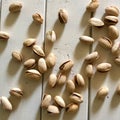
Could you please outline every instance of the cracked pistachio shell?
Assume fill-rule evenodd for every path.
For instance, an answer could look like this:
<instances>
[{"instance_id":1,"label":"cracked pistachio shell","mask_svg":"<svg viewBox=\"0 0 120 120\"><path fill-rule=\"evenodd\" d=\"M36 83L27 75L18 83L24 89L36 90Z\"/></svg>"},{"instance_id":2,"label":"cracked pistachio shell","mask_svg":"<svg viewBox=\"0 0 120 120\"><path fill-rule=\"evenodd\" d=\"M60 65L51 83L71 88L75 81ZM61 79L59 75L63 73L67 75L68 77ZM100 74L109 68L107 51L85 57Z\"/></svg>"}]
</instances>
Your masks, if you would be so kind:
<instances>
[{"instance_id":1,"label":"cracked pistachio shell","mask_svg":"<svg viewBox=\"0 0 120 120\"><path fill-rule=\"evenodd\" d=\"M54 74L50 74L48 81L48 83L50 87L55 87L55 86L57 82L57 76Z\"/></svg>"},{"instance_id":2,"label":"cracked pistachio shell","mask_svg":"<svg viewBox=\"0 0 120 120\"><path fill-rule=\"evenodd\" d=\"M0 32L0 39L3 40L8 40L9 38L9 34L7 32L1 31Z\"/></svg>"},{"instance_id":3,"label":"cracked pistachio shell","mask_svg":"<svg viewBox=\"0 0 120 120\"><path fill-rule=\"evenodd\" d=\"M111 50L112 54L117 55L119 55L120 50L119 52L120 49L120 43L119 42L115 42L117 43L113 43L115 44L113 45Z\"/></svg>"},{"instance_id":4,"label":"cracked pistachio shell","mask_svg":"<svg viewBox=\"0 0 120 120\"><path fill-rule=\"evenodd\" d=\"M66 112L74 112L78 110L79 109L79 105L75 103L71 103L67 105L66 108Z\"/></svg>"},{"instance_id":5,"label":"cracked pistachio shell","mask_svg":"<svg viewBox=\"0 0 120 120\"><path fill-rule=\"evenodd\" d=\"M65 102L61 96L55 96L54 99L55 101L60 107L65 108L66 104L65 106Z\"/></svg>"},{"instance_id":6,"label":"cracked pistachio shell","mask_svg":"<svg viewBox=\"0 0 120 120\"><path fill-rule=\"evenodd\" d=\"M60 73L57 78L57 81L58 85L61 85L65 84L66 80L67 80L67 76L64 74Z\"/></svg>"},{"instance_id":7,"label":"cracked pistachio shell","mask_svg":"<svg viewBox=\"0 0 120 120\"><path fill-rule=\"evenodd\" d=\"M33 68L35 66L36 60L32 58L29 59L24 62L24 67L29 68Z\"/></svg>"},{"instance_id":8,"label":"cracked pistachio shell","mask_svg":"<svg viewBox=\"0 0 120 120\"><path fill-rule=\"evenodd\" d=\"M36 39L32 38L27 38L29 39L26 39L23 43L24 46L29 47L33 45L34 43L35 45Z\"/></svg>"},{"instance_id":9,"label":"cracked pistachio shell","mask_svg":"<svg viewBox=\"0 0 120 120\"><path fill-rule=\"evenodd\" d=\"M73 92L75 91L75 85L73 81L72 80L68 80L66 83L66 87L68 91L72 93Z\"/></svg>"},{"instance_id":10,"label":"cracked pistachio shell","mask_svg":"<svg viewBox=\"0 0 120 120\"><path fill-rule=\"evenodd\" d=\"M9 11L13 13L16 12L20 12L22 7L22 3L21 3L17 1L18 2L12 2L14 3L10 4L9 9Z\"/></svg>"},{"instance_id":11,"label":"cracked pistachio shell","mask_svg":"<svg viewBox=\"0 0 120 120\"><path fill-rule=\"evenodd\" d=\"M114 60L117 65L120 65L120 56L119 56L114 59L116 60Z\"/></svg>"},{"instance_id":12,"label":"cracked pistachio shell","mask_svg":"<svg viewBox=\"0 0 120 120\"><path fill-rule=\"evenodd\" d=\"M85 69L87 77L90 78L92 77L94 73L93 66L92 64L88 64L86 67L86 69Z\"/></svg>"},{"instance_id":13,"label":"cracked pistachio shell","mask_svg":"<svg viewBox=\"0 0 120 120\"><path fill-rule=\"evenodd\" d=\"M1 97L0 98L0 102L3 108L4 109L10 111L12 111L12 105L8 99L7 97L3 96Z\"/></svg>"},{"instance_id":14,"label":"cracked pistachio shell","mask_svg":"<svg viewBox=\"0 0 120 120\"><path fill-rule=\"evenodd\" d=\"M18 51L13 51L12 53L12 57L16 60L20 62L24 59L23 58L22 54Z\"/></svg>"},{"instance_id":15,"label":"cracked pistachio shell","mask_svg":"<svg viewBox=\"0 0 120 120\"><path fill-rule=\"evenodd\" d=\"M55 42L56 40L56 35L55 31L51 30L52 31L48 31L46 34L47 41L48 40L51 42Z\"/></svg>"},{"instance_id":16,"label":"cracked pistachio shell","mask_svg":"<svg viewBox=\"0 0 120 120\"><path fill-rule=\"evenodd\" d=\"M44 20L42 15L38 13L36 13L32 15L33 20L37 23L43 24L43 20Z\"/></svg>"},{"instance_id":17,"label":"cracked pistachio shell","mask_svg":"<svg viewBox=\"0 0 120 120\"><path fill-rule=\"evenodd\" d=\"M53 105L49 105L47 109L47 112L51 114L59 114L60 112L57 106Z\"/></svg>"},{"instance_id":18,"label":"cracked pistachio shell","mask_svg":"<svg viewBox=\"0 0 120 120\"><path fill-rule=\"evenodd\" d=\"M114 16L105 16L104 20L106 24L110 25L114 25L118 23L118 17Z\"/></svg>"},{"instance_id":19,"label":"cracked pistachio shell","mask_svg":"<svg viewBox=\"0 0 120 120\"><path fill-rule=\"evenodd\" d=\"M11 88L9 92L10 94L10 95L18 97L23 97L23 91L19 88L12 88L12 90Z\"/></svg>"}]
</instances>

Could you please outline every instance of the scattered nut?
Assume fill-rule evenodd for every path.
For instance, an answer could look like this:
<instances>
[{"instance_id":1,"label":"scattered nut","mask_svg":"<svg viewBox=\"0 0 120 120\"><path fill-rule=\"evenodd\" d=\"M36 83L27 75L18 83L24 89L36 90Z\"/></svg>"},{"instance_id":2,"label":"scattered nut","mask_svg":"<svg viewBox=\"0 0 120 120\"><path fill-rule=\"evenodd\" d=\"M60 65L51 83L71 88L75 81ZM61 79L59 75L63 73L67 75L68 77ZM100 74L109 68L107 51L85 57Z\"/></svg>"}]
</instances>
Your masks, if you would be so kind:
<instances>
[{"instance_id":1,"label":"scattered nut","mask_svg":"<svg viewBox=\"0 0 120 120\"><path fill-rule=\"evenodd\" d=\"M54 74L50 74L48 82L49 86L53 88L53 86L54 88L57 82L57 76Z\"/></svg>"},{"instance_id":2,"label":"scattered nut","mask_svg":"<svg viewBox=\"0 0 120 120\"><path fill-rule=\"evenodd\" d=\"M7 32L1 31L0 32L0 39L3 40L8 40L9 38L9 34Z\"/></svg>"},{"instance_id":3,"label":"scattered nut","mask_svg":"<svg viewBox=\"0 0 120 120\"><path fill-rule=\"evenodd\" d=\"M35 54L37 54L39 56L44 57L45 55L44 51L43 50L40 46L36 45L33 45L33 48L32 48Z\"/></svg>"},{"instance_id":4,"label":"scattered nut","mask_svg":"<svg viewBox=\"0 0 120 120\"><path fill-rule=\"evenodd\" d=\"M109 6L105 8L105 13L109 15L118 16L119 14L119 8L115 6Z\"/></svg>"},{"instance_id":5,"label":"scattered nut","mask_svg":"<svg viewBox=\"0 0 120 120\"><path fill-rule=\"evenodd\" d=\"M66 84L66 87L69 92L71 92L71 93L75 91L75 85L73 81L72 80L68 80Z\"/></svg>"},{"instance_id":6,"label":"scattered nut","mask_svg":"<svg viewBox=\"0 0 120 120\"><path fill-rule=\"evenodd\" d=\"M104 22L101 20L97 18L93 18L95 17L89 19L90 26L91 25L96 27L100 27L104 26Z\"/></svg>"},{"instance_id":7,"label":"scattered nut","mask_svg":"<svg viewBox=\"0 0 120 120\"><path fill-rule=\"evenodd\" d=\"M9 91L10 95L18 97L23 97L23 91L19 88L13 88Z\"/></svg>"},{"instance_id":8,"label":"scattered nut","mask_svg":"<svg viewBox=\"0 0 120 120\"><path fill-rule=\"evenodd\" d=\"M35 45L36 39L32 38L29 38L27 39L23 42L23 45L29 47L33 45L34 43Z\"/></svg>"},{"instance_id":9,"label":"scattered nut","mask_svg":"<svg viewBox=\"0 0 120 120\"><path fill-rule=\"evenodd\" d=\"M114 44L112 47L112 51L111 49L112 53L112 54L117 55L119 55L120 43L119 42L117 42L115 43Z\"/></svg>"},{"instance_id":10,"label":"scattered nut","mask_svg":"<svg viewBox=\"0 0 120 120\"><path fill-rule=\"evenodd\" d=\"M22 7L22 3L18 2L13 2L15 3L10 4L9 9L9 11L13 13L16 12L20 12Z\"/></svg>"},{"instance_id":11,"label":"scattered nut","mask_svg":"<svg viewBox=\"0 0 120 120\"><path fill-rule=\"evenodd\" d=\"M112 42L109 38L102 36L104 37L100 37L98 40L99 44L104 48L108 48L108 49L112 48L113 43Z\"/></svg>"},{"instance_id":12,"label":"scattered nut","mask_svg":"<svg viewBox=\"0 0 120 120\"><path fill-rule=\"evenodd\" d=\"M46 34L46 38L51 42L55 42L56 40L56 35L55 31L51 30L53 31L48 31Z\"/></svg>"},{"instance_id":13,"label":"scattered nut","mask_svg":"<svg viewBox=\"0 0 120 120\"><path fill-rule=\"evenodd\" d=\"M105 87L101 87L98 91L97 94L98 98L105 98L108 94L109 90L108 87L104 86Z\"/></svg>"},{"instance_id":14,"label":"scattered nut","mask_svg":"<svg viewBox=\"0 0 120 120\"><path fill-rule=\"evenodd\" d=\"M61 107L64 108L66 106L64 101L62 97L58 96L55 96L54 99L57 104Z\"/></svg>"},{"instance_id":15,"label":"scattered nut","mask_svg":"<svg viewBox=\"0 0 120 120\"><path fill-rule=\"evenodd\" d=\"M12 109L12 105L8 99L7 97L3 96L1 97L0 98L0 102L3 107L3 109L11 111Z\"/></svg>"},{"instance_id":16,"label":"scattered nut","mask_svg":"<svg viewBox=\"0 0 120 120\"><path fill-rule=\"evenodd\" d=\"M37 23L38 23L42 24L43 22L43 16L38 13L36 13L32 15L33 20Z\"/></svg>"},{"instance_id":17,"label":"scattered nut","mask_svg":"<svg viewBox=\"0 0 120 120\"><path fill-rule=\"evenodd\" d=\"M92 64L88 64L86 67L86 74L88 78L91 78L92 77L94 73L93 66Z\"/></svg>"},{"instance_id":18,"label":"scattered nut","mask_svg":"<svg viewBox=\"0 0 120 120\"><path fill-rule=\"evenodd\" d=\"M67 78L65 74L60 73L57 78L57 81L58 85L62 85L66 82Z\"/></svg>"},{"instance_id":19,"label":"scattered nut","mask_svg":"<svg viewBox=\"0 0 120 120\"><path fill-rule=\"evenodd\" d=\"M60 22L65 24L66 22L67 24L68 18L68 14L66 10L64 9L60 9L58 13L59 20Z\"/></svg>"},{"instance_id":20,"label":"scattered nut","mask_svg":"<svg viewBox=\"0 0 120 120\"><path fill-rule=\"evenodd\" d=\"M111 70L112 65L109 63L101 63L97 65L97 70L100 72L107 72Z\"/></svg>"},{"instance_id":21,"label":"scattered nut","mask_svg":"<svg viewBox=\"0 0 120 120\"><path fill-rule=\"evenodd\" d=\"M120 56L119 56L115 58L115 63L118 65L120 65Z\"/></svg>"},{"instance_id":22,"label":"scattered nut","mask_svg":"<svg viewBox=\"0 0 120 120\"><path fill-rule=\"evenodd\" d=\"M48 107L50 104L52 98L51 95L47 94L46 93L43 97L41 105L43 108L48 108Z\"/></svg>"},{"instance_id":23,"label":"scattered nut","mask_svg":"<svg viewBox=\"0 0 120 120\"><path fill-rule=\"evenodd\" d=\"M47 67L46 62L44 58L40 58L38 61L38 69L40 73L43 73L47 71Z\"/></svg>"},{"instance_id":24,"label":"scattered nut","mask_svg":"<svg viewBox=\"0 0 120 120\"><path fill-rule=\"evenodd\" d=\"M18 61L20 62L24 59L23 58L22 54L18 51L13 51L12 53L12 57Z\"/></svg>"},{"instance_id":25,"label":"scattered nut","mask_svg":"<svg viewBox=\"0 0 120 120\"><path fill-rule=\"evenodd\" d=\"M120 94L120 85L119 83L116 89L116 92L119 96Z\"/></svg>"},{"instance_id":26,"label":"scattered nut","mask_svg":"<svg viewBox=\"0 0 120 120\"><path fill-rule=\"evenodd\" d=\"M74 92L70 95L70 97L71 101L75 103L82 103L83 101L83 96L81 94Z\"/></svg>"},{"instance_id":27,"label":"scattered nut","mask_svg":"<svg viewBox=\"0 0 120 120\"><path fill-rule=\"evenodd\" d=\"M47 112L53 114L59 114L60 112L57 106L53 105L49 105L47 109Z\"/></svg>"},{"instance_id":28,"label":"scattered nut","mask_svg":"<svg viewBox=\"0 0 120 120\"><path fill-rule=\"evenodd\" d=\"M79 105L75 103L71 103L67 105L66 108L66 112L74 112L78 110L79 109Z\"/></svg>"},{"instance_id":29,"label":"scattered nut","mask_svg":"<svg viewBox=\"0 0 120 120\"><path fill-rule=\"evenodd\" d=\"M91 37L87 36L81 36L80 39L80 41L82 41L86 43L92 44L94 41L95 40Z\"/></svg>"},{"instance_id":30,"label":"scattered nut","mask_svg":"<svg viewBox=\"0 0 120 120\"><path fill-rule=\"evenodd\" d=\"M29 68L34 68L36 62L35 59L32 58L27 60L24 62L24 67Z\"/></svg>"}]
</instances>

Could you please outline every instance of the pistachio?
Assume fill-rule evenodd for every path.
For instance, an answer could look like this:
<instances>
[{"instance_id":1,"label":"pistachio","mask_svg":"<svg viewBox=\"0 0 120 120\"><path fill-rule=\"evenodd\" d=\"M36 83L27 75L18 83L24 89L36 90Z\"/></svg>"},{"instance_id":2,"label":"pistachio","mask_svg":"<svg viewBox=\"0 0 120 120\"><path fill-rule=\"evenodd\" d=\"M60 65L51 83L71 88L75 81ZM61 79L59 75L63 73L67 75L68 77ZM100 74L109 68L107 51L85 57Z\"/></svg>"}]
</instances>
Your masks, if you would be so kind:
<instances>
[{"instance_id":1,"label":"pistachio","mask_svg":"<svg viewBox=\"0 0 120 120\"><path fill-rule=\"evenodd\" d=\"M43 73L47 71L47 67L46 62L44 58L40 58L38 61L38 69L40 73Z\"/></svg>"},{"instance_id":2,"label":"pistachio","mask_svg":"<svg viewBox=\"0 0 120 120\"><path fill-rule=\"evenodd\" d=\"M120 94L120 85L119 83L116 89L116 92L119 96Z\"/></svg>"},{"instance_id":3,"label":"pistachio","mask_svg":"<svg viewBox=\"0 0 120 120\"><path fill-rule=\"evenodd\" d=\"M80 39L80 41L82 41L86 43L92 44L94 41L95 40L91 37L87 36L81 36Z\"/></svg>"},{"instance_id":4,"label":"pistachio","mask_svg":"<svg viewBox=\"0 0 120 120\"><path fill-rule=\"evenodd\" d=\"M66 87L69 92L71 92L71 93L75 91L75 85L73 81L72 80L68 80L66 84Z\"/></svg>"},{"instance_id":5,"label":"pistachio","mask_svg":"<svg viewBox=\"0 0 120 120\"><path fill-rule=\"evenodd\" d=\"M112 42L108 37L103 37L105 36L101 37L100 37L98 41L101 46L105 48L109 48L108 49L112 48L113 43Z\"/></svg>"},{"instance_id":6,"label":"pistachio","mask_svg":"<svg viewBox=\"0 0 120 120\"><path fill-rule=\"evenodd\" d=\"M20 62L24 59L23 58L22 54L18 51L13 51L12 53L12 57L18 61Z\"/></svg>"},{"instance_id":7,"label":"pistachio","mask_svg":"<svg viewBox=\"0 0 120 120\"><path fill-rule=\"evenodd\" d=\"M92 64L88 64L86 67L86 74L88 78L91 78L92 77L94 73L93 66Z\"/></svg>"},{"instance_id":8,"label":"pistachio","mask_svg":"<svg viewBox=\"0 0 120 120\"><path fill-rule=\"evenodd\" d=\"M41 75L39 71L34 69L28 69L30 70L26 70L26 76L33 79L40 79Z\"/></svg>"},{"instance_id":9,"label":"pistachio","mask_svg":"<svg viewBox=\"0 0 120 120\"><path fill-rule=\"evenodd\" d=\"M76 74L74 77L74 83L78 86L80 86L84 87L85 85L85 81L82 75L80 74Z\"/></svg>"},{"instance_id":10,"label":"pistachio","mask_svg":"<svg viewBox=\"0 0 120 120\"><path fill-rule=\"evenodd\" d=\"M60 96L55 96L54 99L57 104L61 107L64 108L65 107L65 103L62 97Z\"/></svg>"},{"instance_id":11,"label":"pistachio","mask_svg":"<svg viewBox=\"0 0 120 120\"><path fill-rule=\"evenodd\" d=\"M94 0L96 1L91 1L87 7L86 8L87 10L91 12L95 12L98 7L99 7L99 3L98 0Z\"/></svg>"},{"instance_id":12,"label":"pistachio","mask_svg":"<svg viewBox=\"0 0 120 120\"><path fill-rule=\"evenodd\" d=\"M66 106L66 111L69 112L74 112L78 110L79 109L79 105L75 103L71 103Z\"/></svg>"},{"instance_id":13,"label":"pistachio","mask_svg":"<svg viewBox=\"0 0 120 120\"><path fill-rule=\"evenodd\" d=\"M97 18L93 18L95 17L91 18L90 18L88 22L91 23L89 24L96 27L100 27L104 26L104 22L101 20Z\"/></svg>"},{"instance_id":14,"label":"pistachio","mask_svg":"<svg viewBox=\"0 0 120 120\"><path fill-rule=\"evenodd\" d=\"M118 17L114 16L105 16L104 20L106 23L106 24L110 25L114 25L118 23Z\"/></svg>"},{"instance_id":15,"label":"pistachio","mask_svg":"<svg viewBox=\"0 0 120 120\"><path fill-rule=\"evenodd\" d=\"M29 68L33 68L34 67L36 62L35 59L32 58L27 60L24 62L24 67Z\"/></svg>"},{"instance_id":16,"label":"pistachio","mask_svg":"<svg viewBox=\"0 0 120 120\"><path fill-rule=\"evenodd\" d=\"M15 2L11 4L10 3L9 10L11 12L17 12L21 11L22 5L23 4L19 2Z\"/></svg>"},{"instance_id":17,"label":"pistachio","mask_svg":"<svg viewBox=\"0 0 120 120\"><path fill-rule=\"evenodd\" d=\"M109 15L118 16L119 14L119 8L115 6L109 6L105 8L105 13Z\"/></svg>"},{"instance_id":18,"label":"pistachio","mask_svg":"<svg viewBox=\"0 0 120 120\"><path fill-rule=\"evenodd\" d=\"M109 63L101 63L97 65L97 70L100 72L107 72L111 70L112 65Z\"/></svg>"},{"instance_id":19,"label":"pistachio","mask_svg":"<svg viewBox=\"0 0 120 120\"><path fill-rule=\"evenodd\" d=\"M53 105L49 105L47 109L47 112L53 114L59 114L60 112L57 106Z\"/></svg>"},{"instance_id":20,"label":"pistachio","mask_svg":"<svg viewBox=\"0 0 120 120\"><path fill-rule=\"evenodd\" d=\"M60 9L58 13L59 20L60 22L65 24L66 22L67 24L68 18L68 14L66 10L64 9Z\"/></svg>"},{"instance_id":21,"label":"pistachio","mask_svg":"<svg viewBox=\"0 0 120 120\"><path fill-rule=\"evenodd\" d=\"M114 43L114 45L112 46L112 50L111 50L114 55L118 55L119 54L120 44L119 42L118 42Z\"/></svg>"},{"instance_id":22,"label":"pistachio","mask_svg":"<svg viewBox=\"0 0 120 120\"><path fill-rule=\"evenodd\" d=\"M100 88L97 93L98 98L105 98L108 94L109 90L108 87L104 86Z\"/></svg>"},{"instance_id":23,"label":"pistachio","mask_svg":"<svg viewBox=\"0 0 120 120\"><path fill-rule=\"evenodd\" d=\"M23 91L19 88L13 88L9 91L10 95L18 97L23 97Z\"/></svg>"},{"instance_id":24,"label":"pistachio","mask_svg":"<svg viewBox=\"0 0 120 120\"><path fill-rule=\"evenodd\" d=\"M108 31L109 37L112 41L113 40L117 39L119 36L119 31L117 27L113 25L111 25L108 27Z\"/></svg>"},{"instance_id":25,"label":"pistachio","mask_svg":"<svg viewBox=\"0 0 120 120\"><path fill-rule=\"evenodd\" d=\"M39 56L44 57L45 55L44 51L43 50L40 46L36 45L33 45L33 48L32 48L35 54L37 54Z\"/></svg>"},{"instance_id":26,"label":"pistachio","mask_svg":"<svg viewBox=\"0 0 120 120\"><path fill-rule=\"evenodd\" d=\"M55 86L57 82L57 76L54 74L50 74L49 78L48 83L50 87L55 87Z\"/></svg>"},{"instance_id":27,"label":"pistachio","mask_svg":"<svg viewBox=\"0 0 120 120\"><path fill-rule=\"evenodd\" d=\"M0 98L0 102L3 107L3 109L11 111L12 109L12 105L8 99L7 97L3 96L1 97Z\"/></svg>"},{"instance_id":28,"label":"pistachio","mask_svg":"<svg viewBox=\"0 0 120 120\"><path fill-rule=\"evenodd\" d=\"M96 51L94 52L93 52L89 54L85 57L85 61L89 63L93 63L95 61L99 58L99 55L97 51Z\"/></svg>"},{"instance_id":29,"label":"pistachio","mask_svg":"<svg viewBox=\"0 0 120 120\"><path fill-rule=\"evenodd\" d=\"M74 64L72 60L69 60L63 63L62 64L59 68L60 70L64 72L68 71L72 68Z\"/></svg>"},{"instance_id":30,"label":"pistachio","mask_svg":"<svg viewBox=\"0 0 120 120\"><path fill-rule=\"evenodd\" d=\"M36 13L32 15L33 20L37 23L38 23L42 24L43 22L43 16L41 14L37 13Z\"/></svg>"},{"instance_id":31,"label":"pistachio","mask_svg":"<svg viewBox=\"0 0 120 120\"><path fill-rule=\"evenodd\" d=\"M63 85L66 81L67 78L65 74L60 73L57 78L57 81L58 85Z\"/></svg>"},{"instance_id":32,"label":"pistachio","mask_svg":"<svg viewBox=\"0 0 120 120\"><path fill-rule=\"evenodd\" d=\"M56 40L56 35L55 31L51 30L53 31L48 31L46 34L46 38L51 42L55 42Z\"/></svg>"},{"instance_id":33,"label":"pistachio","mask_svg":"<svg viewBox=\"0 0 120 120\"><path fill-rule=\"evenodd\" d=\"M50 104L52 98L51 95L47 94L46 93L43 97L41 105L43 108L48 108L48 107Z\"/></svg>"},{"instance_id":34,"label":"pistachio","mask_svg":"<svg viewBox=\"0 0 120 120\"><path fill-rule=\"evenodd\" d=\"M70 97L71 101L75 103L82 103L83 101L83 96L81 94L74 92L70 95Z\"/></svg>"},{"instance_id":35,"label":"pistachio","mask_svg":"<svg viewBox=\"0 0 120 120\"><path fill-rule=\"evenodd\" d=\"M35 45L36 39L32 38L29 38L27 39L23 42L23 45L28 47L33 45L34 43Z\"/></svg>"},{"instance_id":36,"label":"pistachio","mask_svg":"<svg viewBox=\"0 0 120 120\"><path fill-rule=\"evenodd\" d=\"M3 40L8 40L9 38L9 34L7 32L1 31L0 32L0 39Z\"/></svg>"},{"instance_id":37,"label":"pistachio","mask_svg":"<svg viewBox=\"0 0 120 120\"><path fill-rule=\"evenodd\" d=\"M120 65L120 56L119 56L115 58L115 63L119 65Z\"/></svg>"},{"instance_id":38,"label":"pistachio","mask_svg":"<svg viewBox=\"0 0 120 120\"><path fill-rule=\"evenodd\" d=\"M49 53L47 57L46 58L46 63L49 69L50 68L52 67L55 66L56 62L56 57L53 53Z\"/></svg>"}]
</instances>

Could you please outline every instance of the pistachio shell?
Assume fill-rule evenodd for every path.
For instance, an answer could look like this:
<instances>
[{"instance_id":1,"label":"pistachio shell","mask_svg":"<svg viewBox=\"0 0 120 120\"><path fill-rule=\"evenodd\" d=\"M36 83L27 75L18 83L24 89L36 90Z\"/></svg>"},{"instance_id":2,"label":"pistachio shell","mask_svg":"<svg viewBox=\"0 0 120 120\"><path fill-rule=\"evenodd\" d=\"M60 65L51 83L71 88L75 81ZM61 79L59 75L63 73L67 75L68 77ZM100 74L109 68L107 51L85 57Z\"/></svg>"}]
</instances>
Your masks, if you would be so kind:
<instances>
[{"instance_id":1,"label":"pistachio shell","mask_svg":"<svg viewBox=\"0 0 120 120\"><path fill-rule=\"evenodd\" d=\"M75 91L75 85L73 81L72 80L68 80L66 84L66 87L69 92L71 92L71 93Z\"/></svg>"},{"instance_id":2,"label":"pistachio shell","mask_svg":"<svg viewBox=\"0 0 120 120\"><path fill-rule=\"evenodd\" d=\"M19 88L13 88L9 91L10 95L18 97L22 97L23 95L23 91Z\"/></svg>"},{"instance_id":3,"label":"pistachio shell","mask_svg":"<svg viewBox=\"0 0 120 120\"><path fill-rule=\"evenodd\" d=\"M86 67L86 74L88 78L91 78L92 77L94 73L93 66L92 64L88 64Z\"/></svg>"},{"instance_id":4,"label":"pistachio shell","mask_svg":"<svg viewBox=\"0 0 120 120\"><path fill-rule=\"evenodd\" d=\"M57 106L53 105L49 105L47 109L47 112L53 114L59 114L60 112Z\"/></svg>"},{"instance_id":5,"label":"pistachio shell","mask_svg":"<svg viewBox=\"0 0 120 120\"><path fill-rule=\"evenodd\" d=\"M120 85L119 83L116 89L117 94L120 95Z\"/></svg>"},{"instance_id":6,"label":"pistachio shell","mask_svg":"<svg viewBox=\"0 0 120 120\"><path fill-rule=\"evenodd\" d=\"M110 25L114 25L118 23L118 17L114 16L105 16L104 20L106 24Z\"/></svg>"},{"instance_id":7,"label":"pistachio shell","mask_svg":"<svg viewBox=\"0 0 120 120\"><path fill-rule=\"evenodd\" d=\"M58 85L62 85L65 84L66 80L67 80L67 76L64 74L62 74L60 73L57 78L57 81Z\"/></svg>"},{"instance_id":8,"label":"pistachio shell","mask_svg":"<svg viewBox=\"0 0 120 120\"><path fill-rule=\"evenodd\" d=\"M115 58L115 63L119 65L120 65L120 56L119 56Z\"/></svg>"},{"instance_id":9,"label":"pistachio shell","mask_svg":"<svg viewBox=\"0 0 120 120\"><path fill-rule=\"evenodd\" d=\"M55 86L57 82L57 76L54 74L50 74L49 78L48 83L50 87L55 87Z\"/></svg>"},{"instance_id":10,"label":"pistachio shell","mask_svg":"<svg viewBox=\"0 0 120 120\"><path fill-rule=\"evenodd\" d=\"M55 42L56 40L56 35L55 31L51 30L53 31L48 31L46 34L46 38L51 42Z\"/></svg>"},{"instance_id":11,"label":"pistachio shell","mask_svg":"<svg viewBox=\"0 0 120 120\"><path fill-rule=\"evenodd\" d=\"M9 38L9 34L7 32L1 31L0 32L0 39L4 40L8 40Z\"/></svg>"},{"instance_id":12,"label":"pistachio shell","mask_svg":"<svg viewBox=\"0 0 120 120\"><path fill-rule=\"evenodd\" d=\"M35 45L36 39L32 38L29 38L27 39L23 42L23 45L28 47L33 45L34 43Z\"/></svg>"},{"instance_id":13,"label":"pistachio shell","mask_svg":"<svg viewBox=\"0 0 120 120\"><path fill-rule=\"evenodd\" d=\"M27 60L24 62L24 67L29 68L33 68L34 67L36 62L35 59L31 58Z\"/></svg>"},{"instance_id":14,"label":"pistachio shell","mask_svg":"<svg viewBox=\"0 0 120 120\"><path fill-rule=\"evenodd\" d=\"M74 112L78 110L79 109L79 105L74 103L71 103L66 106L66 111L69 112Z\"/></svg>"},{"instance_id":15,"label":"pistachio shell","mask_svg":"<svg viewBox=\"0 0 120 120\"><path fill-rule=\"evenodd\" d=\"M95 40L91 37L87 36L81 36L80 39L80 41L82 41L86 43L92 44L94 41Z\"/></svg>"},{"instance_id":16,"label":"pistachio shell","mask_svg":"<svg viewBox=\"0 0 120 120\"><path fill-rule=\"evenodd\" d=\"M9 9L10 12L19 12L20 11L22 7L22 3L21 3L17 1L18 2L13 2L15 3L10 4Z\"/></svg>"},{"instance_id":17,"label":"pistachio shell","mask_svg":"<svg viewBox=\"0 0 120 120\"><path fill-rule=\"evenodd\" d=\"M114 43L114 45L112 46L112 50L111 51L114 55L118 55L120 51L119 52L120 48L120 43L118 42Z\"/></svg>"},{"instance_id":18,"label":"pistachio shell","mask_svg":"<svg viewBox=\"0 0 120 120\"><path fill-rule=\"evenodd\" d=\"M37 13L36 13L32 15L33 20L38 23L42 24L44 19L43 20L43 16L41 14Z\"/></svg>"},{"instance_id":19,"label":"pistachio shell","mask_svg":"<svg viewBox=\"0 0 120 120\"><path fill-rule=\"evenodd\" d=\"M12 57L18 61L20 62L24 59L23 58L22 54L18 51L13 51L12 53Z\"/></svg>"}]
</instances>

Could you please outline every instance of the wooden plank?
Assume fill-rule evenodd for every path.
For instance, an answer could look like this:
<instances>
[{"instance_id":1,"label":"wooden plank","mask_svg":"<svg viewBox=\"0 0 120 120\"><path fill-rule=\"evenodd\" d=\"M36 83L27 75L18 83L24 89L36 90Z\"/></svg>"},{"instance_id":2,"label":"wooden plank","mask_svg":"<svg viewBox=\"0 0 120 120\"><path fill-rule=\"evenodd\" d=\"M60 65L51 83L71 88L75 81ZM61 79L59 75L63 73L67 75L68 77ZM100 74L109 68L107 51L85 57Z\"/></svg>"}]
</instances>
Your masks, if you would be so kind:
<instances>
[{"instance_id":1,"label":"wooden plank","mask_svg":"<svg viewBox=\"0 0 120 120\"><path fill-rule=\"evenodd\" d=\"M96 72L91 81L91 95L90 112L90 119L93 120L105 120L106 118L110 120L116 119L114 120L119 120L120 115L119 114L120 105L119 107L120 99L120 97L115 93L116 89L117 86L120 81L120 77L119 70L120 72L120 67L114 63L113 59L114 59L113 55L112 55L110 50L102 48L103 47L99 46L97 41L100 36L107 36L107 25L106 27L100 28L94 28L93 26L93 37L95 38L96 42L93 46L93 51L96 50L98 51L100 55L100 59L98 60L96 64L103 62L110 62L112 65L112 69L110 72L106 73L102 73ZM95 14L94 17L102 19L105 12L105 8L108 6L113 5L117 6L120 8L119 0L102 0L101 2L100 0L100 5ZM96 94L98 90L101 86L107 86L109 89L109 93L106 99L104 100L100 100L96 98ZM120 24L119 22L116 26L120 29ZM119 37L118 39L115 41L119 41Z\"/></svg>"},{"instance_id":2,"label":"wooden plank","mask_svg":"<svg viewBox=\"0 0 120 120\"><path fill-rule=\"evenodd\" d=\"M39 12L45 17L45 1L43 0L20 0L22 1L19 1L23 3L23 7L20 13L14 13L16 14L9 13L8 9L10 4L16 0L2 0L1 22L1 30L4 31L8 32L10 35L10 39L7 41L0 41L0 61L1 69L2 69L0 73L0 96L7 96L11 101L13 105L13 112L9 112L5 111L0 107L0 119L3 120L16 120L14 119L23 120L23 119L30 120L39 120L40 118L40 109L39 109L41 97L42 85L41 81L31 81L24 76L25 69L23 69L23 64L21 64L13 60L11 56L11 51L16 50L22 51L23 55L25 58L25 60L29 58L34 57L38 58L39 57L35 56L31 49L32 48L27 48L23 47L23 41L27 38L31 38L29 37L36 38L37 40L37 44L42 45L44 40L44 22L41 26L33 22L32 18L32 14ZM9 96L9 89L13 87L19 87L24 90L24 97L20 100Z\"/></svg>"},{"instance_id":3,"label":"wooden plank","mask_svg":"<svg viewBox=\"0 0 120 120\"><path fill-rule=\"evenodd\" d=\"M57 62L54 68L45 74L44 83L44 88L43 95L44 93L51 94L52 96L52 98L56 95L64 96L63 97L68 105L69 101L69 95L65 88L65 85L61 86L58 86L58 85L54 88L50 88L47 83L49 75L52 73L53 73L57 74L59 70L59 66L65 61L69 59L71 59L73 60L75 64L70 73L67 79L72 79L75 74L80 73L84 75L83 70L83 64L84 58L89 52L89 45L86 45L80 42L79 41L79 37L82 35L87 35L89 34L88 19L90 18L90 14L86 12L85 13L86 7L86 6L88 3L87 1L73 0L75 1L65 0L48 0L47 3L46 32L50 30L54 30L56 32L57 38L56 42L54 44L50 44L46 39L45 45L47 55L49 52L53 52L57 57ZM42 115L42 120L47 120L49 117L49 120L55 119L59 119L64 120L68 119L83 120L87 120L88 108L88 97L87 78L86 80L86 87L83 89L79 89L78 92L80 92L84 97L84 102L81 104L79 109L78 112L72 113L66 113L63 109L62 112L61 111L60 115L54 115L52 116L47 113L46 110L43 110ZM61 24L58 19L58 12L60 8L63 8L67 10L69 15L68 23L65 25Z\"/></svg>"}]
</instances>

